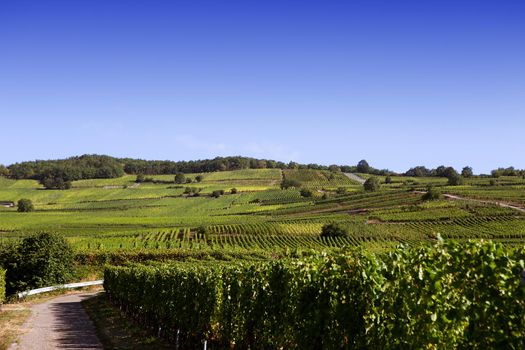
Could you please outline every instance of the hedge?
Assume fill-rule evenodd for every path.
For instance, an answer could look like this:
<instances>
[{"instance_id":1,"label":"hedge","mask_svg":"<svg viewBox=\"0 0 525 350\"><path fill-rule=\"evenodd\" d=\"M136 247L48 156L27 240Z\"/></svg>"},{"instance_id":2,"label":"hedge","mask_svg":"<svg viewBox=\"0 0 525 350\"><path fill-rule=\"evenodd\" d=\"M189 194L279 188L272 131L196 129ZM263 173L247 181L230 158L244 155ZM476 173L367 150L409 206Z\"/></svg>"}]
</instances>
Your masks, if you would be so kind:
<instances>
[{"instance_id":1,"label":"hedge","mask_svg":"<svg viewBox=\"0 0 525 350\"><path fill-rule=\"evenodd\" d=\"M5 300L5 286L6 288L5 275L6 271L4 269L0 268L0 304L2 304Z\"/></svg>"}]
</instances>

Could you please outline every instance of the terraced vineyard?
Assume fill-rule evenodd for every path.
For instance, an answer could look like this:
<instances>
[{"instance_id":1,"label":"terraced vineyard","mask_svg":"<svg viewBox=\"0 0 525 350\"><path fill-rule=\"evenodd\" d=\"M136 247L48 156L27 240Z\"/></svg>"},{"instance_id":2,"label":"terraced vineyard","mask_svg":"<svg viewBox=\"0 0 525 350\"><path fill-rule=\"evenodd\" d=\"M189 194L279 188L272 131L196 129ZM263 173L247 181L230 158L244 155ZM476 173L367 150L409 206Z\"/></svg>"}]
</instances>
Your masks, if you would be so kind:
<instances>
[{"instance_id":1,"label":"terraced vineyard","mask_svg":"<svg viewBox=\"0 0 525 350\"><path fill-rule=\"evenodd\" d=\"M513 245L523 244L525 235L525 216L517 210L471 201L438 200L429 202L423 201L421 193L414 192L414 183L443 185L442 190L467 197L506 201L521 206L524 202L523 178L503 177L499 186L487 186L487 179L472 179L465 186L447 187L442 179L394 177L391 184L385 185L377 192L364 192L362 187L341 173L307 169L286 170L270 169L248 169L244 170L194 174L185 174L192 182L180 185L174 184L172 175L152 175L153 182L135 183L135 176L127 175L120 178L76 181L70 190L44 190L35 180L12 180L0 177L0 202L15 202L22 197L32 199L36 209L33 213L17 213L16 208L0 207L0 237L5 240L14 239L35 231L52 231L65 235L79 251L144 250L160 251L178 249L213 251L224 249L275 251L290 249L326 249L345 246L364 246L375 249L388 249L400 243L415 245L433 241L439 236L445 239L492 239ZM350 237L341 239L320 239L319 234L323 225L334 222L340 223L348 227L351 233ZM283 178L295 180L315 193L313 197L302 197L298 189L278 189ZM197 237L195 229L204 225L208 231L207 237ZM201 189L198 197L188 197L186 187ZM209 195L216 190L223 190L225 194L216 199ZM341 187L346 188L346 194L338 194L336 190ZM234 195L230 193L232 188L238 189Z\"/></svg>"}]
</instances>

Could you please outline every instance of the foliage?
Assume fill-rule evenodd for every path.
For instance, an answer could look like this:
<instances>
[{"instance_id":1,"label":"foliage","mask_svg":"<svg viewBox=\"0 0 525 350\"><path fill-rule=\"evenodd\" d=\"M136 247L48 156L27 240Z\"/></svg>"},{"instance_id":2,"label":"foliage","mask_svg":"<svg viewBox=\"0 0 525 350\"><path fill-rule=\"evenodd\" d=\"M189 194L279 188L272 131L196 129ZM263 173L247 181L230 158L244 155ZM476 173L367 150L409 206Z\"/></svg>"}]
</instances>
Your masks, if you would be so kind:
<instances>
[{"instance_id":1,"label":"foliage","mask_svg":"<svg viewBox=\"0 0 525 350\"><path fill-rule=\"evenodd\" d=\"M4 302L6 293L5 287L6 287L5 275L6 271L2 268L0 268L0 305Z\"/></svg>"},{"instance_id":2,"label":"foliage","mask_svg":"<svg viewBox=\"0 0 525 350\"><path fill-rule=\"evenodd\" d=\"M488 242L460 244L450 243L410 249L401 247L388 254L380 256L348 251L337 254L319 254L295 260L282 260L263 263L203 264L181 263L165 265L106 267L103 285L111 301L145 327L186 348L196 348L206 338L210 346L221 348L353 349L372 348L376 349L495 348L520 349L525 335L524 292L519 277L524 267L524 251L507 251L500 245Z\"/></svg>"},{"instance_id":3,"label":"foliage","mask_svg":"<svg viewBox=\"0 0 525 350\"><path fill-rule=\"evenodd\" d=\"M371 176L373 177L369 177L365 182L363 186L364 186L365 191L374 192L379 190L381 185L379 180L377 177Z\"/></svg>"},{"instance_id":4,"label":"foliage","mask_svg":"<svg viewBox=\"0 0 525 350\"><path fill-rule=\"evenodd\" d=\"M224 195L225 191L223 190L216 190L212 192L211 196L215 198L219 198L220 196Z\"/></svg>"},{"instance_id":5,"label":"foliage","mask_svg":"<svg viewBox=\"0 0 525 350\"><path fill-rule=\"evenodd\" d=\"M458 174L455 171L447 176L448 180L448 185L453 186L458 186L463 184L464 182L463 178Z\"/></svg>"},{"instance_id":6,"label":"foliage","mask_svg":"<svg viewBox=\"0 0 525 350\"><path fill-rule=\"evenodd\" d=\"M30 212L34 211L34 206L31 200L30 199L22 198L24 199L20 199L17 203L17 211L20 212Z\"/></svg>"},{"instance_id":7,"label":"foliage","mask_svg":"<svg viewBox=\"0 0 525 350\"><path fill-rule=\"evenodd\" d=\"M441 198L442 196L441 192L437 189L433 187L430 186L429 188L428 186L425 194L423 194L422 199L425 200L437 200Z\"/></svg>"},{"instance_id":8,"label":"foliage","mask_svg":"<svg viewBox=\"0 0 525 350\"><path fill-rule=\"evenodd\" d=\"M17 291L25 290L57 284L61 284L67 282L72 275L74 254L70 246L63 237L55 234L45 233L39 233L25 238L17 245L10 247L3 252L0 257L0 264L6 269L7 293L11 294Z\"/></svg>"},{"instance_id":9,"label":"foliage","mask_svg":"<svg viewBox=\"0 0 525 350\"><path fill-rule=\"evenodd\" d=\"M392 178L389 174L388 176L386 176L385 180L385 184L391 184L392 182Z\"/></svg>"},{"instance_id":10,"label":"foliage","mask_svg":"<svg viewBox=\"0 0 525 350\"><path fill-rule=\"evenodd\" d=\"M348 236L348 228L343 225L339 223L330 223L332 224L327 224L323 226L321 232L320 237L326 238L331 237L344 237Z\"/></svg>"},{"instance_id":11,"label":"foliage","mask_svg":"<svg viewBox=\"0 0 525 350\"><path fill-rule=\"evenodd\" d=\"M135 182L137 183L141 183L145 181L145 175L143 174L137 174Z\"/></svg>"},{"instance_id":12,"label":"foliage","mask_svg":"<svg viewBox=\"0 0 525 350\"><path fill-rule=\"evenodd\" d=\"M282 190L283 189L293 188L297 188L301 187L301 185L299 181L292 179L283 179L280 186Z\"/></svg>"},{"instance_id":13,"label":"foliage","mask_svg":"<svg viewBox=\"0 0 525 350\"><path fill-rule=\"evenodd\" d=\"M472 167L466 166L462 169L461 176L465 178L469 178L473 176L473 171Z\"/></svg>"},{"instance_id":14,"label":"foliage","mask_svg":"<svg viewBox=\"0 0 525 350\"><path fill-rule=\"evenodd\" d=\"M186 182L186 179L184 174L183 173L179 173L175 175L174 182L177 184L182 184Z\"/></svg>"},{"instance_id":15,"label":"foliage","mask_svg":"<svg viewBox=\"0 0 525 350\"><path fill-rule=\"evenodd\" d=\"M198 175L195 177L195 181L197 182L201 182L203 180L203 176L202 175Z\"/></svg>"},{"instance_id":16,"label":"foliage","mask_svg":"<svg viewBox=\"0 0 525 350\"><path fill-rule=\"evenodd\" d=\"M238 192L237 188L232 188L230 191L231 194L237 194Z\"/></svg>"},{"instance_id":17,"label":"foliage","mask_svg":"<svg viewBox=\"0 0 525 350\"><path fill-rule=\"evenodd\" d=\"M309 198L313 196L313 192L311 190L307 189L301 189L300 192L300 194L302 197Z\"/></svg>"}]
</instances>

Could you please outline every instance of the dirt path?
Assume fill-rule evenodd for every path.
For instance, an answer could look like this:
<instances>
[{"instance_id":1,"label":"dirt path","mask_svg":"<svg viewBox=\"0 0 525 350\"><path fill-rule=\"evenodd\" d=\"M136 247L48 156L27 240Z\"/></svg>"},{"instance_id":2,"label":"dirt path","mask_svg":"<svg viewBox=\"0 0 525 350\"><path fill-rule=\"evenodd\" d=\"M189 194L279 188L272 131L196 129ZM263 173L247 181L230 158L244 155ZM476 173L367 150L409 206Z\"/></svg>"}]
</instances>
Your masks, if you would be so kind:
<instances>
[{"instance_id":1,"label":"dirt path","mask_svg":"<svg viewBox=\"0 0 525 350\"><path fill-rule=\"evenodd\" d=\"M43 350L52 349L104 349L97 336L93 325L81 304L81 301L94 295L97 293L84 293L82 294L71 294L58 297L32 307L32 314L24 325L22 330L23 334L19 338L18 342L10 346L9 350L28 350L39 349Z\"/></svg>"},{"instance_id":2,"label":"dirt path","mask_svg":"<svg viewBox=\"0 0 525 350\"><path fill-rule=\"evenodd\" d=\"M366 180L352 173L342 173L345 175L350 179L359 183L362 185L366 182Z\"/></svg>"},{"instance_id":3,"label":"dirt path","mask_svg":"<svg viewBox=\"0 0 525 350\"><path fill-rule=\"evenodd\" d=\"M462 197L456 195L448 194L443 194L443 195L446 199L459 200L471 201L481 203L499 205L497 206L513 209L521 212L525 212L525 208L520 207L503 202L496 201L492 200L485 200L477 199Z\"/></svg>"}]
</instances>

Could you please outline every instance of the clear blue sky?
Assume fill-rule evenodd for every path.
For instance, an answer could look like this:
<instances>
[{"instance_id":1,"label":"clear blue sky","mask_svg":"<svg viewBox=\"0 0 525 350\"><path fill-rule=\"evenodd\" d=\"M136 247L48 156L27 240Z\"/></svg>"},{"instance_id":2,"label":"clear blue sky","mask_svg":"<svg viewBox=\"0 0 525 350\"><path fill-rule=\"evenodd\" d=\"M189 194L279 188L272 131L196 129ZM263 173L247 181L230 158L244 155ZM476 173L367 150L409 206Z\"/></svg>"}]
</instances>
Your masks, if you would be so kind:
<instances>
[{"instance_id":1,"label":"clear blue sky","mask_svg":"<svg viewBox=\"0 0 525 350\"><path fill-rule=\"evenodd\" d=\"M485 172L499 166L525 167L525 1L422 1L328 1L228 1L36 0L0 1L0 163L7 164L24 160L55 158L91 153L158 159L185 160L228 155L243 155L287 161L354 164L364 157L373 166L401 171L415 165L473 166L476 172Z\"/></svg>"}]
</instances>

